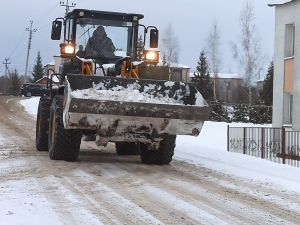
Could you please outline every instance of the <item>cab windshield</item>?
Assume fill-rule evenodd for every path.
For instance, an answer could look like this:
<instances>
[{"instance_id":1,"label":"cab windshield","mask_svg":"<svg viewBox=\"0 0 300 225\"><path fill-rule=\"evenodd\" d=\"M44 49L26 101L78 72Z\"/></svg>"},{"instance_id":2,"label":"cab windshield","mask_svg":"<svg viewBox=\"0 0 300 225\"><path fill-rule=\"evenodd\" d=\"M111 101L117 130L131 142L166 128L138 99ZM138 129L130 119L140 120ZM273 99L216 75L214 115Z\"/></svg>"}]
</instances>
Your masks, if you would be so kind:
<instances>
[{"instance_id":1,"label":"cab windshield","mask_svg":"<svg viewBox=\"0 0 300 225\"><path fill-rule=\"evenodd\" d=\"M107 58L117 58L124 57L132 55L132 45L133 30L132 23L128 22L112 21L99 19L81 18L77 20L76 36L77 52L79 57L86 58L96 59Z\"/></svg>"}]
</instances>

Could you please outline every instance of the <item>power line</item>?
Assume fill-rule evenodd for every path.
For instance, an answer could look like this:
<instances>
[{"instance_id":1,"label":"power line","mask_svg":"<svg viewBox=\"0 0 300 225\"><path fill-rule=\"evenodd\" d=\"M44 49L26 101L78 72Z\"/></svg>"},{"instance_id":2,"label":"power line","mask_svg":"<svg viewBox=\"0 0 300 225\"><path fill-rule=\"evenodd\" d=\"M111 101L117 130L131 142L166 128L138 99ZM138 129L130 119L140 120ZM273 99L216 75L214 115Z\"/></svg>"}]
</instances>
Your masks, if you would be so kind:
<instances>
[{"instance_id":1,"label":"power line","mask_svg":"<svg viewBox=\"0 0 300 225\"><path fill-rule=\"evenodd\" d=\"M30 51L31 47L33 32L36 32L37 30L38 29L34 29L32 28L33 22L31 19L30 24L30 28L26 28L26 31L29 31L29 34L28 49L27 53L26 66L24 78L25 82L27 81L27 78L28 64Z\"/></svg>"},{"instance_id":2,"label":"power line","mask_svg":"<svg viewBox=\"0 0 300 225\"><path fill-rule=\"evenodd\" d=\"M54 11L59 7L59 3L57 3L57 4L45 12L46 13L41 14L41 16L37 17L36 21L38 21L37 25L36 26L40 31L41 26L42 27L47 23L48 28L49 26L49 22L48 20L45 24L45 20L52 18L52 16L51 16Z\"/></svg>"},{"instance_id":3,"label":"power line","mask_svg":"<svg viewBox=\"0 0 300 225\"><path fill-rule=\"evenodd\" d=\"M25 31L26 33L25 29L24 31L18 42L15 43L17 43L9 55L9 57L15 56L14 55L17 49L19 49L19 47L22 42L25 35Z\"/></svg>"},{"instance_id":4,"label":"power line","mask_svg":"<svg viewBox=\"0 0 300 225\"><path fill-rule=\"evenodd\" d=\"M76 6L76 4L75 3L71 3L69 6L69 0L67 0L66 3L64 1L60 2L60 6L65 7L66 12L65 13L66 16L69 12L71 7L72 8Z\"/></svg>"},{"instance_id":5,"label":"power line","mask_svg":"<svg viewBox=\"0 0 300 225\"><path fill-rule=\"evenodd\" d=\"M9 58L5 58L5 61L3 63L5 66L5 72L4 87L4 93L7 94L7 81L8 69L8 65L12 63L9 62L10 59Z\"/></svg>"}]
</instances>

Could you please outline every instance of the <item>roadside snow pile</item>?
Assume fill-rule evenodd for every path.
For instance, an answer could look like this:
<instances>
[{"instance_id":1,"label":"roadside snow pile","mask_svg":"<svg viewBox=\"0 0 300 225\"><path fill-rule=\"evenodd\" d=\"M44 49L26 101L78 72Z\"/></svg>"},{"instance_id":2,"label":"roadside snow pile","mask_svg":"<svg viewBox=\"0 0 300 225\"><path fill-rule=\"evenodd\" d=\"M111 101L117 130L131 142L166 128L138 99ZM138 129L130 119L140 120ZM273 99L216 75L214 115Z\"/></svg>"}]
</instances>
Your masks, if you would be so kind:
<instances>
[{"instance_id":1,"label":"roadside snow pile","mask_svg":"<svg viewBox=\"0 0 300 225\"><path fill-rule=\"evenodd\" d=\"M292 166L279 164L265 159L261 159L246 155L238 154L240 153L227 152L227 125L234 127L271 127L271 125L266 125L260 126L247 123L234 123L230 124L222 122L205 122L202 130L198 138L187 136L178 136L176 143L175 158L178 160L187 162L194 165L201 166L227 174L259 182L278 185L280 189L283 187L288 190L295 191L300 193L300 177L299 175L300 169Z\"/></svg>"},{"instance_id":2,"label":"roadside snow pile","mask_svg":"<svg viewBox=\"0 0 300 225\"><path fill-rule=\"evenodd\" d=\"M176 90L173 96L169 98L170 90L167 89L163 92L159 92L163 87L157 87L153 83L143 87L144 90L141 93L141 87L138 83L130 84L126 88L121 86L117 86L107 90L101 82L100 84L94 85L93 88L81 90L72 91L71 96L75 98L88 99L107 100L111 101L134 102L160 104L185 105L183 99L185 96L181 89ZM197 106L203 106L205 101L204 100L200 93L197 96ZM176 83L169 81L165 82L165 86L169 88Z\"/></svg>"},{"instance_id":3,"label":"roadside snow pile","mask_svg":"<svg viewBox=\"0 0 300 225\"><path fill-rule=\"evenodd\" d=\"M25 108L25 112L26 111L32 116L35 118L37 114L37 110L39 102L40 97L30 97L32 98L28 99L27 98L23 100L20 100L20 104Z\"/></svg>"}]
</instances>

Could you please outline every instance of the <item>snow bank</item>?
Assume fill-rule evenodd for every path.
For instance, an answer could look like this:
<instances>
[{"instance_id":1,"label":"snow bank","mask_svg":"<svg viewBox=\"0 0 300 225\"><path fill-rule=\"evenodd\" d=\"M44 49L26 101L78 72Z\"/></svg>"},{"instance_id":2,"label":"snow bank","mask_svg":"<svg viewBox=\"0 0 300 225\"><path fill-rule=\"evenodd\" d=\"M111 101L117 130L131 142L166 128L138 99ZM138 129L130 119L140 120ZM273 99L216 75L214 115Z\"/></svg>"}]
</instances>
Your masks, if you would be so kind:
<instances>
[{"instance_id":1,"label":"snow bank","mask_svg":"<svg viewBox=\"0 0 300 225\"><path fill-rule=\"evenodd\" d=\"M20 100L20 104L26 109L24 110L33 117L36 118L38 106L40 97L33 97L29 99Z\"/></svg>"},{"instance_id":2,"label":"snow bank","mask_svg":"<svg viewBox=\"0 0 300 225\"><path fill-rule=\"evenodd\" d=\"M227 123L205 122L202 132L198 138L182 136L178 136L177 140L175 154L176 159L197 165L202 166L228 174L237 176L243 178L266 183L274 184L290 190L300 192L300 177L299 175L300 169L291 166L278 164L270 161L236 153L231 153L227 152ZM229 125L234 127L241 126L253 126L257 127L259 126L248 124L231 124Z\"/></svg>"}]
</instances>

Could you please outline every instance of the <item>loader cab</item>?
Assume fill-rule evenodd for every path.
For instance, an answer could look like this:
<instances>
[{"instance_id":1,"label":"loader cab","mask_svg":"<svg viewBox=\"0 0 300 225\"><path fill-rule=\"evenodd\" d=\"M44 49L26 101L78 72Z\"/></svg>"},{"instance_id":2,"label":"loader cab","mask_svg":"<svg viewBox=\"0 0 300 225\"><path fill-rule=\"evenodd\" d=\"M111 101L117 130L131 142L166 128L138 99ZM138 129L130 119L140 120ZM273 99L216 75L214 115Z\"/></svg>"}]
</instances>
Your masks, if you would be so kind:
<instances>
[{"instance_id":1,"label":"loader cab","mask_svg":"<svg viewBox=\"0 0 300 225\"><path fill-rule=\"evenodd\" d=\"M150 33L150 45L153 49L158 47L158 32L157 28L152 26L147 27L138 23L145 17L140 14L131 14L112 12L96 11L80 9L75 9L64 18L58 18L53 22L51 38L54 40L60 40L62 27L64 27L64 31L63 36L64 42L60 45L62 57L67 58L78 56L82 58L90 59L100 61L104 64L113 63L125 57L129 57L132 61L136 61L139 49L145 46L147 32ZM100 28L105 31L106 38L105 42L111 47L101 46L103 45L90 41L95 39L95 34ZM139 37L143 37L143 42L142 47L138 41ZM113 49L113 53L107 54L108 49ZM90 50L92 45L95 51ZM141 35L141 29L143 33Z\"/></svg>"}]
</instances>

